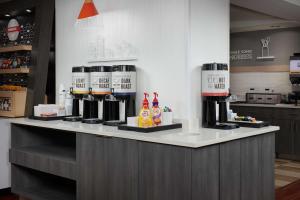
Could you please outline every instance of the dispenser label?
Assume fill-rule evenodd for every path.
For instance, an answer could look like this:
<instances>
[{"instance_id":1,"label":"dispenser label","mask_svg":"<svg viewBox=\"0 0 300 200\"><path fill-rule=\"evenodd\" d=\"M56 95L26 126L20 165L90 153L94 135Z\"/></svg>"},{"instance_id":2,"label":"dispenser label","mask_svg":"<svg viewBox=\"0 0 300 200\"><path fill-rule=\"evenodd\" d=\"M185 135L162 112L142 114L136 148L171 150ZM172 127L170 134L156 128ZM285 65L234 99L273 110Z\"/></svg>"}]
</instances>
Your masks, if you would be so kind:
<instances>
[{"instance_id":1,"label":"dispenser label","mask_svg":"<svg viewBox=\"0 0 300 200\"><path fill-rule=\"evenodd\" d=\"M114 89L114 93L136 93L136 72L113 72L112 75L112 88Z\"/></svg>"},{"instance_id":2,"label":"dispenser label","mask_svg":"<svg viewBox=\"0 0 300 200\"><path fill-rule=\"evenodd\" d=\"M228 96L229 94L229 72L227 71L202 71L202 96Z\"/></svg>"},{"instance_id":3,"label":"dispenser label","mask_svg":"<svg viewBox=\"0 0 300 200\"><path fill-rule=\"evenodd\" d=\"M73 93L76 94L87 94L89 93L90 81L89 73L73 73L72 80Z\"/></svg>"},{"instance_id":4,"label":"dispenser label","mask_svg":"<svg viewBox=\"0 0 300 200\"><path fill-rule=\"evenodd\" d=\"M91 83L92 93L95 94L111 94L112 79L111 78L111 72L92 72L91 75Z\"/></svg>"}]
</instances>

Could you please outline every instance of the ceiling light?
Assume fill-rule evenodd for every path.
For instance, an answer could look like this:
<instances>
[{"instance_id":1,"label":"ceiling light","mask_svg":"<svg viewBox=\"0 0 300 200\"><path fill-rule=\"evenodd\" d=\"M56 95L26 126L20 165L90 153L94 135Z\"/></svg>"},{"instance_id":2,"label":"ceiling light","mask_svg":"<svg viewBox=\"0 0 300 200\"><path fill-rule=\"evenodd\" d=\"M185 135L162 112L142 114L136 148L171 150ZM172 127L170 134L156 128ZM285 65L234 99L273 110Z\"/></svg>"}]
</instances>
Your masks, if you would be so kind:
<instances>
[{"instance_id":1,"label":"ceiling light","mask_svg":"<svg viewBox=\"0 0 300 200\"><path fill-rule=\"evenodd\" d=\"M33 11L29 9L26 9L26 10L27 13L31 13Z\"/></svg>"},{"instance_id":2,"label":"ceiling light","mask_svg":"<svg viewBox=\"0 0 300 200\"><path fill-rule=\"evenodd\" d=\"M10 17L12 15L9 14L5 14L5 17Z\"/></svg>"},{"instance_id":3,"label":"ceiling light","mask_svg":"<svg viewBox=\"0 0 300 200\"><path fill-rule=\"evenodd\" d=\"M94 4L93 0L85 0L79 15L78 18L79 19L83 19L91 17L93 17L99 14Z\"/></svg>"}]
</instances>

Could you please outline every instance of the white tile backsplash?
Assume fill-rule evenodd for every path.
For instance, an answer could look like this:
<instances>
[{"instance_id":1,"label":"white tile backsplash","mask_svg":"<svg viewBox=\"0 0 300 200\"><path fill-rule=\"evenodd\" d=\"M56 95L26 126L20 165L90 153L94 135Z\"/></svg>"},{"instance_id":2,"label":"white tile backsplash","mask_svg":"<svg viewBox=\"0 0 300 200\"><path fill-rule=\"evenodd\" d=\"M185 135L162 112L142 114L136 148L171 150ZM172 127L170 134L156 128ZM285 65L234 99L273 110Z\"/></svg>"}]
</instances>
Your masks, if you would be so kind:
<instances>
[{"instance_id":1,"label":"white tile backsplash","mask_svg":"<svg viewBox=\"0 0 300 200\"><path fill-rule=\"evenodd\" d=\"M248 91L249 93L250 88L255 88L255 92L265 92L265 88L268 88L274 91L274 93L278 93L287 94L292 91L291 90L291 84L289 78L289 73L287 72L274 72L270 73L270 72L266 73L258 72L255 72L251 73L231 73L231 93L237 95L239 99L239 100L244 101L245 99L245 95Z\"/></svg>"}]
</instances>

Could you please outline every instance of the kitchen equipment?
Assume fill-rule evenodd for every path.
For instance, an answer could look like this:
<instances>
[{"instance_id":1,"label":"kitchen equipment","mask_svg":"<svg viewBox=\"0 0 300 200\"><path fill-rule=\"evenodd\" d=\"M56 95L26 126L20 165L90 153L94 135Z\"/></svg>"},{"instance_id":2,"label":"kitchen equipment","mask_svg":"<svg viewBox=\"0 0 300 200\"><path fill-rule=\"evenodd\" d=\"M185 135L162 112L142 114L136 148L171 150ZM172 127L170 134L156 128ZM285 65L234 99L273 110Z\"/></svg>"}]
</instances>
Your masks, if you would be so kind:
<instances>
[{"instance_id":1,"label":"kitchen equipment","mask_svg":"<svg viewBox=\"0 0 300 200\"><path fill-rule=\"evenodd\" d=\"M203 112L202 123L203 127L207 128L226 129L231 129L238 128L238 125L225 123L227 122L227 104L226 100L229 95L229 70L227 64L215 63L209 63L203 65L202 70L202 85L203 107Z\"/></svg>"},{"instance_id":2,"label":"kitchen equipment","mask_svg":"<svg viewBox=\"0 0 300 200\"><path fill-rule=\"evenodd\" d=\"M292 84L292 93L289 94L289 101L295 103L297 106L300 99L300 56L299 54L295 54L295 55L290 57L290 80Z\"/></svg>"},{"instance_id":3,"label":"kitchen equipment","mask_svg":"<svg viewBox=\"0 0 300 200\"><path fill-rule=\"evenodd\" d=\"M80 95L89 94L90 90L90 69L89 67L81 66L79 67L73 67L72 70L72 90L73 94L78 94Z\"/></svg>"},{"instance_id":4,"label":"kitchen equipment","mask_svg":"<svg viewBox=\"0 0 300 200\"><path fill-rule=\"evenodd\" d=\"M82 120L83 112L83 101L84 95L88 95L90 92L90 67L80 66L78 67L73 67L72 70L72 86L70 89L70 93L73 99L72 106L72 116L64 118L64 121L76 122Z\"/></svg>"},{"instance_id":5,"label":"kitchen equipment","mask_svg":"<svg viewBox=\"0 0 300 200\"><path fill-rule=\"evenodd\" d=\"M250 104L277 104L281 103L282 95L277 93L246 93L246 102Z\"/></svg>"},{"instance_id":6,"label":"kitchen equipment","mask_svg":"<svg viewBox=\"0 0 300 200\"><path fill-rule=\"evenodd\" d=\"M93 95L95 99L98 103L98 118L102 121L103 121L104 103L105 96L111 94L112 78L112 67L108 66L92 66L90 70L91 90L91 94Z\"/></svg>"},{"instance_id":7,"label":"kitchen equipment","mask_svg":"<svg viewBox=\"0 0 300 200\"><path fill-rule=\"evenodd\" d=\"M119 112L120 105L120 101L116 99L113 95L107 95L104 100L104 105L103 120L103 124L105 125L116 126L120 124L120 110Z\"/></svg>"},{"instance_id":8,"label":"kitchen equipment","mask_svg":"<svg viewBox=\"0 0 300 200\"><path fill-rule=\"evenodd\" d=\"M124 124L126 123L128 117L136 116L136 75L136 67L133 65L117 65L112 67L112 89L114 97L119 101L119 122L114 121L113 124L106 120L105 124L109 125L113 125Z\"/></svg>"}]
</instances>

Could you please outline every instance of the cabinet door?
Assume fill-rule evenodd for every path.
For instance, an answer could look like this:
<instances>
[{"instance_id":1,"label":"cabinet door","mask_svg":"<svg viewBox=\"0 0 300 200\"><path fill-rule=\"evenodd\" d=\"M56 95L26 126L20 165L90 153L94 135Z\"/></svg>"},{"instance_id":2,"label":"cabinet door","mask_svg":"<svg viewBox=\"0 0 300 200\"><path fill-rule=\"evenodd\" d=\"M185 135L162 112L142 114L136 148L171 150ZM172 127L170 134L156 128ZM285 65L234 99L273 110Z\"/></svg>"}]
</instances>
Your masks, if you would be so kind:
<instances>
[{"instance_id":1,"label":"cabinet door","mask_svg":"<svg viewBox=\"0 0 300 200\"><path fill-rule=\"evenodd\" d=\"M108 188L107 179L108 181L107 172L106 151L107 147L106 146L109 139L88 134L77 134L77 160L78 164L77 181L77 200L107 200L108 198L107 192Z\"/></svg>"},{"instance_id":2,"label":"cabinet door","mask_svg":"<svg viewBox=\"0 0 300 200\"><path fill-rule=\"evenodd\" d=\"M173 146L156 144L150 143L140 142L139 147L139 200L191 200L191 150L186 148Z\"/></svg>"},{"instance_id":3,"label":"cabinet door","mask_svg":"<svg viewBox=\"0 0 300 200\"><path fill-rule=\"evenodd\" d=\"M231 141L226 143L220 144L220 200L240 200L241 196L241 143L240 139L235 141Z\"/></svg>"},{"instance_id":4,"label":"cabinet door","mask_svg":"<svg viewBox=\"0 0 300 200\"><path fill-rule=\"evenodd\" d=\"M261 159L260 150L261 150L260 146L260 142L258 138L259 137L251 137L253 138L249 138L241 140L241 200L263 200L260 192L261 184L261 178L260 157Z\"/></svg>"},{"instance_id":5,"label":"cabinet door","mask_svg":"<svg viewBox=\"0 0 300 200\"><path fill-rule=\"evenodd\" d=\"M272 125L280 126L280 130L276 135L276 153L280 154L284 154L291 155L294 153L294 123L292 120L288 119L273 119L273 121Z\"/></svg>"},{"instance_id":6,"label":"cabinet door","mask_svg":"<svg viewBox=\"0 0 300 200\"><path fill-rule=\"evenodd\" d=\"M108 192L109 190L109 200L138 200L138 142L134 140L129 140L123 139L113 138L109 140L108 149L108 169L109 179L108 183L109 187Z\"/></svg>"},{"instance_id":7,"label":"cabinet door","mask_svg":"<svg viewBox=\"0 0 300 200\"><path fill-rule=\"evenodd\" d=\"M269 133L258 137L262 138L261 139L261 184L262 182L261 188L262 196L262 200L274 200L275 198L275 190L274 179L275 171L274 173L275 159L275 133Z\"/></svg>"},{"instance_id":8,"label":"cabinet door","mask_svg":"<svg viewBox=\"0 0 300 200\"><path fill-rule=\"evenodd\" d=\"M219 179L220 175L220 168L219 170L220 162L220 150L219 145L214 145L210 146L192 150L192 200L220 200L220 183Z\"/></svg>"},{"instance_id":9,"label":"cabinet door","mask_svg":"<svg viewBox=\"0 0 300 200\"><path fill-rule=\"evenodd\" d=\"M300 120L295 120L294 123L294 152L297 157L300 157Z\"/></svg>"}]
</instances>

